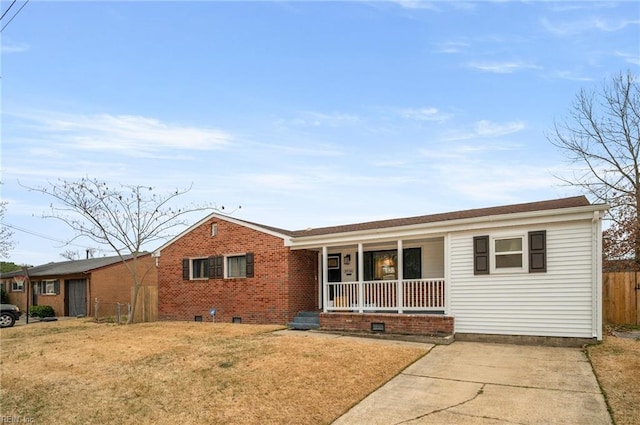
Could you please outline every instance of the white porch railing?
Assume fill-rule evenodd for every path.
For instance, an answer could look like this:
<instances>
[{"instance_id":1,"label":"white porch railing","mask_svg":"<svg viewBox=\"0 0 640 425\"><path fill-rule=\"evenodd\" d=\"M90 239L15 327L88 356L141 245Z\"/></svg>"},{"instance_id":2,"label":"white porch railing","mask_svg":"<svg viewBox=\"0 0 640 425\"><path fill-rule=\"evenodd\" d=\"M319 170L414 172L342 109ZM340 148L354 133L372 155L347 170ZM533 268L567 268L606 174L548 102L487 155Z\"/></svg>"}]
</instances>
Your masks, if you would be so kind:
<instances>
[{"instance_id":1,"label":"white porch railing","mask_svg":"<svg viewBox=\"0 0 640 425\"><path fill-rule=\"evenodd\" d=\"M381 311L442 311L445 307L445 279L407 279L402 281L394 280L382 280L358 282L333 282L327 283L327 311L360 311L364 312ZM401 296L401 303L397 302L399 292ZM400 284L400 293L397 289Z\"/></svg>"}]
</instances>

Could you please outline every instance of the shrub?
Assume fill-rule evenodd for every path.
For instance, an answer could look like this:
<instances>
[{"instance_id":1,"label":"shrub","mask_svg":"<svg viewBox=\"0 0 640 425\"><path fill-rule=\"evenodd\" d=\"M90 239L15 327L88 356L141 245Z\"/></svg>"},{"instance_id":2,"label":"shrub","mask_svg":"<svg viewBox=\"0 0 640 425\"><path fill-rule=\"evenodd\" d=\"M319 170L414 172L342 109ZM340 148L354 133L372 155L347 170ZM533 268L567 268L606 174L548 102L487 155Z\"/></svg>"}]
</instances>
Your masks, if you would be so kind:
<instances>
[{"instance_id":1,"label":"shrub","mask_svg":"<svg viewBox=\"0 0 640 425\"><path fill-rule=\"evenodd\" d=\"M46 305L39 305L35 306L31 306L29 310L29 314L34 317L44 318L45 317L54 317L55 315L54 309L50 306Z\"/></svg>"},{"instance_id":2,"label":"shrub","mask_svg":"<svg viewBox=\"0 0 640 425\"><path fill-rule=\"evenodd\" d=\"M0 302L3 303L9 303L8 299L8 295L4 287L0 287Z\"/></svg>"}]
</instances>

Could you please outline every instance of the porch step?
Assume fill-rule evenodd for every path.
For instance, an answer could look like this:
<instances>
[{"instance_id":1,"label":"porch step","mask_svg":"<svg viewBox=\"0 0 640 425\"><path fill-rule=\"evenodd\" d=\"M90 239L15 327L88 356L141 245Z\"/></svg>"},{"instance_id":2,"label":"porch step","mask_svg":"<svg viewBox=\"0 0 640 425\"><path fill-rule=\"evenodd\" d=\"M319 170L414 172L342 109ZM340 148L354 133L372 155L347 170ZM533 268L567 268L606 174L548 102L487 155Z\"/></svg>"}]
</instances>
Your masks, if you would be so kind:
<instances>
[{"instance_id":1,"label":"porch step","mask_svg":"<svg viewBox=\"0 0 640 425\"><path fill-rule=\"evenodd\" d=\"M295 330L306 330L317 329L320 327L319 318L319 313L315 312L303 312L305 311L297 313L299 314L294 318L292 322L288 323L288 328Z\"/></svg>"}]
</instances>

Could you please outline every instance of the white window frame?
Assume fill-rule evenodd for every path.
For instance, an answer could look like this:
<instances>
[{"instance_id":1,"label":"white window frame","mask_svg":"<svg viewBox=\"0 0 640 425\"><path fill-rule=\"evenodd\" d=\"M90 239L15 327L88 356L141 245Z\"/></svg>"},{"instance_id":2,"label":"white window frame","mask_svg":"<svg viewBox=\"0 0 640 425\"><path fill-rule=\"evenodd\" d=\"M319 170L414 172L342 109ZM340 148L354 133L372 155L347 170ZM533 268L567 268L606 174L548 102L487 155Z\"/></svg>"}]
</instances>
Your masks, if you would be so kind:
<instances>
[{"instance_id":1,"label":"white window frame","mask_svg":"<svg viewBox=\"0 0 640 425\"><path fill-rule=\"evenodd\" d=\"M520 233L514 234L511 233L507 234L495 234L490 236L490 274L505 274L512 273L523 274L528 273L528 243L527 234ZM522 267L502 267L500 268L496 266L496 255L508 255L511 254L522 254ZM495 247L496 241L508 239L519 239L522 241L522 251L509 251L497 253Z\"/></svg>"},{"instance_id":2,"label":"white window frame","mask_svg":"<svg viewBox=\"0 0 640 425\"><path fill-rule=\"evenodd\" d=\"M217 236L218 232L218 225L217 223L213 223L211 226L211 236L213 237Z\"/></svg>"},{"instance_id":3,"label":"white window frame","mask_svg":"<svg viewBox=\"0 0 640 425\"><path fill-rule=\"evenodd\" d=\"M194 258L190 258L189 261L189 274L190 280L204 280L209 279L208 274L208 270L207 270L209 266L208 262L209 258L207 257L198 257ZM204 275L206 276L195 276L194 273L195 268L194 265L194 261L200 261L203 260L206 262L205 266Z\"/></svg>"},{"instance_id":4,"label":"white window frame","mask_svg":"<svg viewBox=\"0 0 640 425\"><path fill-rule=\"evenodd\" d=\"M14 280L12 278L11 285L11 292L24 292L24 282L23 282L19 284Z\"/></svg>"},{"instance_id":5,"label":"white window frame","mask_svg":"<svg viewBox=\"0 0 640 425\"><path fill-rule=\"evenodd\" d=\"M224 279L242 279L246 278L246 253L242 253L238 254L232 254L224 256ZM237 276L231 276L230 273L229 260L233 258L237 258L241 257L245 259L244 266L240 271L241 275Z\"/></svg>"},{"instance_id":6,"label":"white window frame","mask_svg":"<svg viewBox=\"0 0 640 425\"><path fill-rule=\"evenodd\" d=\"M41 289L39 295L48 296L53 296L57 295L55 292L55 288L56 280L54 279L48 279L40 281Z\"/></svg>"}]
</instances>

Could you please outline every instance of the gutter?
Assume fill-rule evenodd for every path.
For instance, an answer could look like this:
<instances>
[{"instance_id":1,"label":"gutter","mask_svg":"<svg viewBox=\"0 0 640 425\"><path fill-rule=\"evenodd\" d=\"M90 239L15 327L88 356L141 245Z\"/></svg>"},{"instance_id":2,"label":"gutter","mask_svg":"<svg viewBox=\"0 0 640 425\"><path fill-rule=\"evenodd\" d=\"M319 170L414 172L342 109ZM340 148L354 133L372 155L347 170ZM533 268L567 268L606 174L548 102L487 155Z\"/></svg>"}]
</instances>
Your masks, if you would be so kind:
<instances>
[{"instance_id":1,"label":"gutter","mask_svg":"<svg viewBox=\"0 0 640 425\"><path fill-rule=\"evenodd\" d=\"M309 236L296 236L285 240L285 245L297 249L316 247L323 244L332 245L339 245L357 240L362 241L382 241L385 237L391 240L401 237L410 237L419 234L423 236L425 232L430 232L432 236L443 235L449 232L493 227L494 222L502 222L517 225L516 221L522 220L538 219L545 223L567 221L566 215L575 215L574 220L592 219L592 214L608 210L608 205L604 204L550 210L534 211L487 216L431 222L402 226L380 228L339 233L331 233ZM552 216L557 218L551 220Z\"/></svg>"}]
</instances>

